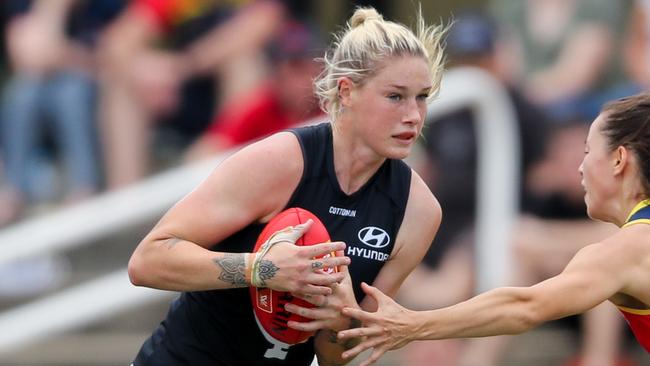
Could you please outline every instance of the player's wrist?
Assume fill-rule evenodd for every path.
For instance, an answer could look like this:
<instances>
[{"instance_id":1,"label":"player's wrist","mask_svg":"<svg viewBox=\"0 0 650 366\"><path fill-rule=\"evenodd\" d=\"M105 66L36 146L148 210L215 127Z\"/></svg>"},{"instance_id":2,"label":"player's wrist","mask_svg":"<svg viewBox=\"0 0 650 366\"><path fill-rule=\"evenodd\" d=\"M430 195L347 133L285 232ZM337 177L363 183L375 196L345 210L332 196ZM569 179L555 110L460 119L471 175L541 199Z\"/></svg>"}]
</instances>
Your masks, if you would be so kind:
<instances>
[{"instance_id":1,"label":"player's wrist","mask_svg":"<svg viewBox=\"0 0 650 366\"><path fill-rule=\"evenodd\" d=\"M253 281L253 268L256 256L256 254L254 253L245 253L244 258L245 265L244 274L245 281L251 286L254 286Z\"/></svg>"}]
</instances>

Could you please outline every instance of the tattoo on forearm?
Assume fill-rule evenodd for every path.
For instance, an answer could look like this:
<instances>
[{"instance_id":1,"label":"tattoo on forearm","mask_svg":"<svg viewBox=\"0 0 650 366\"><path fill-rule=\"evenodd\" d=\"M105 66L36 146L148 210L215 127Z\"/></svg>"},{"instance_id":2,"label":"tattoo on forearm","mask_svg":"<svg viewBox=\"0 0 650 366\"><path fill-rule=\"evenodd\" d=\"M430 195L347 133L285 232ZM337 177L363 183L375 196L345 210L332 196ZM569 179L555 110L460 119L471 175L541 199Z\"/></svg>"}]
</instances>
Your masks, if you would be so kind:
<instances>
[{"instance_id":1,"label":"tattoo on forearm","mask_svg":"<svg viewBox=\"0 0 650 366\"><path fill-rule=\"evenodd\" d=\"M259 264L259 278L261 281L262 285L266 285L266 281L273 278L276 274L279 268L270 260L261 260Z\"/></svg>"},{"instance_id":2,"label":"tattoo on forearm","mask_svg":"<svg viewBox=\"0 0 650 366\"><path fill-rule=\"evenodd\" d=\"M168 249L172 249L174 246L182 241L182 239L178 238L171 238L166 241L165 240L165 245L166 245Z\"/></svg>"},{"instance_id":3,"label":"tattoo on forearm","mask_svg":"<svg viewBox=\"0 0 650 366\"><path fill-rule=\"evenodd\" d=\"M226 253L223 257L214 259L215 264L221 267L221 273L218 278L222 281L237 287L244 287L248 286L245 277L245 254L233 253Z\"/></svg>"}]
</instances>

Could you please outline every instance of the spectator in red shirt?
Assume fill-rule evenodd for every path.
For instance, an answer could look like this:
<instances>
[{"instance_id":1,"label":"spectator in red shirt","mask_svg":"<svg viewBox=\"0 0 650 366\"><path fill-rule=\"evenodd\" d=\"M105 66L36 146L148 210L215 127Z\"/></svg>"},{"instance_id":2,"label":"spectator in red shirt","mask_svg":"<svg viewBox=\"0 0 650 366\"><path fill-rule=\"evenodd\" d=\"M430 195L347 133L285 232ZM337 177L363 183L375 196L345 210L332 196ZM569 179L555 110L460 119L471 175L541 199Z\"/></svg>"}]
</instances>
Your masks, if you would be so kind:
<instances>
[{"instance_id":1,"label":"spectator in red shirt","mask_svg":"<svg viewBox=\"0 0 650 366\"><path fill-rule=\"evenodd\" d=\"M233 99L220 110L208 129L189 150L187 156L188 160L195 160L207 157L234 146L254 140L321 115L317 100L312 89L312 82L322 68L313 58L322 52L322 45L316 34L305 25L290 21L272 43L270 49L273 71L267 81L251 92Z\"/></svg>"}]
</instances>

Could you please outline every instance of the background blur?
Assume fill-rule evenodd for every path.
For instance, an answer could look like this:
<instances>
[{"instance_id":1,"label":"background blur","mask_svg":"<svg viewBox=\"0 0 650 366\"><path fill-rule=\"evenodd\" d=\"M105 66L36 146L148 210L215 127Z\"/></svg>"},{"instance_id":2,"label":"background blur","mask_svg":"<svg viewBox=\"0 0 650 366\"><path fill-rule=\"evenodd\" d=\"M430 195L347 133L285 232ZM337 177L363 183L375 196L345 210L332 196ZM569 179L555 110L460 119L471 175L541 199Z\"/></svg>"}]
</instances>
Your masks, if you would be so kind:
<instances>
[{"instance_id":1,"label":"background blur","mask_svg":"<svg viewBox=\"0 0 650 366\"><path fill-rule=\"evenodd\" d=\"M174 293L134 288L124 272L132 250L166 210L193 187L222 159L236 148L281 129L322 119L310 82L320 71L318 58L358 5L373 5L388 19L412 25L417 4L413 1L96 0L2 0L0 10L0 365L127 365L165 313ZM424 261L404 285L398 300L410 308L427 309L449 305L468 298L487 285L529 285L558 273L578 249L607 235L614 228L586 219L578 171L588 126L606 101L640 92L650 86L650 0L451 0L420 3L426 22L452 24L447 37L448 75L420 143L409 162L425 178L443 206L443 225ZM493 365L579 365L586 366L649 365L650 361L613 307L607 303L586 315L550 323L524 335L472 341L419 342L385 356L380 365L488 366ZM500 248L487 246L485 226L501 233ZM483 172L492 172L494 190L476 185ZM500 154L497 160L483 159L488 145ZM477 203L488 193L495 203L491 208ZM482 221L490 216L504 216L501 221ZM477 207L487 215L476 217Z\"/></svg>"}]
</instances>

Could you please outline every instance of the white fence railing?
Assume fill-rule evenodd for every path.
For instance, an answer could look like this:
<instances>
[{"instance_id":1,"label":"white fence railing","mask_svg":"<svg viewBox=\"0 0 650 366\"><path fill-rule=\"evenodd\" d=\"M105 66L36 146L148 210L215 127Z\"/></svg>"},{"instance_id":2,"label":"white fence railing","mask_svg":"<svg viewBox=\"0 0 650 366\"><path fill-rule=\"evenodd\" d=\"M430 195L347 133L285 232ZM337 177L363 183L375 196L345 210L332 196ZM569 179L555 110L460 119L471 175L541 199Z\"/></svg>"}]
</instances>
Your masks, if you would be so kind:
<instances>
[{"instance_id":1,"label":"white fence railing","mask_svg":"<svg viewBox=\"0 0 650 366\"><path fill-rule=\"evenodd\" d=\"M455 69L444 76L440 98L432 104L429 110L429 118L442 115L457 108L468 107L473 109L477 118L479 172L478 177L477 258L479 290L484 290L503 283L508 265L507 236L518 205L518 149L517 128L508 96L498 83L485 73L474 69ZM229 154L225 153L212 160L173 169L120 191L108 193L78 205L20 223L0 231L0 265L22 258L70 249L109 235L121 229L153 219L190 191L207 176L213 167ZM18 347L52 335L92 323L169 295L167 292L134 287L129 283L125 268L108 275L4 312L0 314L0 353L5 353Z\"/></svg>"},{"instance_id":2,"label":"white fence railing","mask_svg":"<svg viewBox=\"0 0 650 366\"><path fill-rule=\"evenodd\" d=\"M202 181L215 165L229 154L226 153L214 159L176 168L119 191L108 193L54 213L24 221L0 231L0 265L32 256L66 250L85 245L96 239L102 238L136 224L145 222L159 216ZM45 338L54 334L95 322L140 305L171 295L167 292L135 287L130 284L126 269L122 269L102 277L7 311L0 313L0 354L11 351L20 346Z\"/></svg>"},{"instance_id":3,"label":"white fence railing","mask_svg":"<svg viewBox=\"0 0 650 366\"><path fill-rule=\"evenodd\" d=\"M481 292L504 284L508 275L509 263L509 235L513 220L519 208L520 154L519 127L517 123L511 100L507 92L493 77L481 70L472 68L458 68L447 73L444 78L439 99L431 104L428 111L429 118L441 115L462 107L470 107L475 115L475 124L477 135L478 151L477 197L476 258L477 271L476 276L477 290Z\"/></svg>"}]
</instances>

